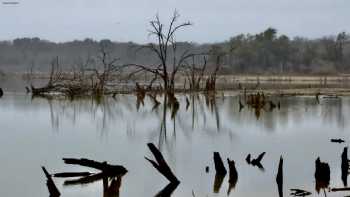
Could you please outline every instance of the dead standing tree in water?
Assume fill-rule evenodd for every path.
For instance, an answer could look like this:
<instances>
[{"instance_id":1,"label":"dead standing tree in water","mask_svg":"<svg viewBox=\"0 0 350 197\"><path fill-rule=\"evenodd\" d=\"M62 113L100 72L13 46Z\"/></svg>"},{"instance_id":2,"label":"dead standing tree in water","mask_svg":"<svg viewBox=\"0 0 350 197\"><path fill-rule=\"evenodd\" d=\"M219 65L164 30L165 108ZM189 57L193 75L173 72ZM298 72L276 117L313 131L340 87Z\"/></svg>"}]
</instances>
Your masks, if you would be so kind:
<instances>
[{"instance_id":1,"label":"dead standing tree in water","mask_svg":"<svg viewBox=\"0 0 350 197\"><path fill-rule=\"evenodd\" d=\"M123 67L116 64L119 60L119 58L116 58L111 56L111 52L108 48L107 43L102 43L101 42L100 47L99 55L97 56L98 64L95 68L88 68L87 71L89 71L93 72L90 79L91 81L92 93L96 96L100 96L106 94L108 83L112 82L114 79L116 75Z\"/></svg>"},{"instance_id":2,"label":"dead standing tree in water","mask_svg":"<svg viewBox=\"0 0 350 197\"><path fill-rule=\"evenodd\" d=\"M174 92L175 86L175 78L180 69L184 67L185 61L189 58L195 56L187 50L180 55L179 56L177 52L178 46L175 37L177 32L185 27L192 25L188 22L177 24L177 21L180 16L176 10L167 29L158 16L158 14L155 19L149 23L151 24L150 36L155 37L157 43L151 43L142 47L142 48L151 50L157 57L160 63L153 65L148 65L130 64L126 66L130 68L135 68L135 70L131 72L130 76L138 74L147 73L153 75L153 77L149 84L149 88L151 88L154 82L160 79L163 83L163 87L162 87L165 92Z\"/></svg>"}]
</instances>

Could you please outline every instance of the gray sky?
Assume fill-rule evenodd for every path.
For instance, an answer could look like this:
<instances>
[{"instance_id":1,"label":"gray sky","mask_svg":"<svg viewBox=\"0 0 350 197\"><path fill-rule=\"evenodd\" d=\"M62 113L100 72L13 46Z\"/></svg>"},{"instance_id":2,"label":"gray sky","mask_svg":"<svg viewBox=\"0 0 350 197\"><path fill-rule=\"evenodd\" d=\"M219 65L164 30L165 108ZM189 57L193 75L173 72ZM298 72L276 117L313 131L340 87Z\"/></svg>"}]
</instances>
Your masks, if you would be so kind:
<instances>
[{"instance_id":1,"label":"gray sky","mask_svg":"<svg viewBox=\"0 0 350 197\"><path fill-rule=\"evenodd\" d=\"M177 39L202 43L227 40L232 36L241 33L256 33L262 31L270 26L278 29L282 33L292 36L298 35L313 38L337 33L341 31L350 31L350 0L16 0L21 3L17 5L0 5L0 40L22 37L38 37L54 41L64 41L89 37L95 39L108 38L115 41L151 42L147 32L149 22L158 12L163 22L167 22L175 8L181 13L180 21L192 21L194 25L178 35ZM0 0L2 2L7 0Z\"/></svg>"}]
</instances>

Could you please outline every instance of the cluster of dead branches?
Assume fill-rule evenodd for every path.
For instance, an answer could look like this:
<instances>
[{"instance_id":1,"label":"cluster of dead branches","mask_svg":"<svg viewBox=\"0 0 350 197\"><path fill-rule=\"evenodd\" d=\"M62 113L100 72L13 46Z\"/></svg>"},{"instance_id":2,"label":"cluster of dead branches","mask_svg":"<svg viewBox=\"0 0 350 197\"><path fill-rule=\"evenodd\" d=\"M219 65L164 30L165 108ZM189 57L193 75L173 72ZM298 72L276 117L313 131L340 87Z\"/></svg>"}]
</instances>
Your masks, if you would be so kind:
<instances>
[{"instance_id":1,"label":"cluster of dead branches","mask_svg":"<svg viewBox=\"0 0 350 197\"><path fill-rule=\"evenodd\" d=\"M134 64L118 64L118 58L112 57L107 45L102 43L100 48L99 55L93 58L88 57L86 61L82 62L74 67L71 72L63 72L60 68L58 57L53 60L51 64L51 70L47 84L41 88L37 88L32 85L31 88L33 95L44 95L50 93L61 93L71 98L83 95L93 95L100 96L111 93L116 92L116 88L117 80L121 81L121 76L126 76L125 80L130 81L133 77L137 77L143 75L149 75L153 77L150 80L137 86L136 91L142 86L145 91L149 91L160 90L165 93L174 93L177 80L178 73L185 77L184 91L186 88L186 82L189 82L189 91L199 91L203 90L210 91L215 91L217 73L220 67L220 57L217 57L218 62L214 70L211 73L207 67L207 58L209 54L205 53L196 54L186 50L180 54L178 51L178 42L176 42L176 36L177 32L188 26L192 25L190 22L178 23L179 13L175 11L168 26L164 25L161 21L158 15L150 23L151 28L148 34L155 39L155 42L147 44L140 48L142 50L146 49L151 51L159 60L152 65ZM158 87L153 87L155 82L158 82Z\"/></svg>"},{"instance_id":2,"label":"cluster of dead branches","mask_svg":"<svg viewBox=\"0 0 350 197\"><path fill-rule=\"evenodd\" d=\"M113 82L117 79L118 72L121 72L122 66L117 64L119 58L112 58L106 46L101 45L99 53L96 58L88 57L85 62L81 62L74 66L70 72L63 72L60 65L58 56L51 63L51 68L49 76L48 81L43 87L37 88L31 85L31 90L33 95L36 96L40 95L41 96L54 93L60 93L67 96L71 98L78 96L90 95L101 96L112 92L111 88L109 88Z\"/></svg>"}]
</instances>

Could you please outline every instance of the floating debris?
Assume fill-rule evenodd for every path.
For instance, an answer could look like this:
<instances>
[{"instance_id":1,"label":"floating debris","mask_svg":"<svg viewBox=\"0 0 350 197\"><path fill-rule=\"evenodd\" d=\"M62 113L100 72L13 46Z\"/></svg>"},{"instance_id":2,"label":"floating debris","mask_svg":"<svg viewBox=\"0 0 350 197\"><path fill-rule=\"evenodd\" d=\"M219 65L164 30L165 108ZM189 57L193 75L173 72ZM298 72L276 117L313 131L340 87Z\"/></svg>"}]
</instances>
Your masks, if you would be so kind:
<instances>
[{"instance_id":1,"label":"floating debris","mask_svg":"<svg viewBox=\"0 0 350 197\"><path fill-rule=\"evenodd\" d=\"M307 196L313 194L310 192L305 190L299 189L290 189L291 192L290 195L295 196L303 196L301 197Z\"/></svg>"},{"instance_id":2,"label":"floating debris","mask_svg":"<svg viewBox=\"0 0 350 197\"><path fill-rule=\"evenodd\" d=\"M340 139L331 139L330 141L334 143L344 143L345 141L345 140L338 138Z\"/></svg>"}]
</instances>

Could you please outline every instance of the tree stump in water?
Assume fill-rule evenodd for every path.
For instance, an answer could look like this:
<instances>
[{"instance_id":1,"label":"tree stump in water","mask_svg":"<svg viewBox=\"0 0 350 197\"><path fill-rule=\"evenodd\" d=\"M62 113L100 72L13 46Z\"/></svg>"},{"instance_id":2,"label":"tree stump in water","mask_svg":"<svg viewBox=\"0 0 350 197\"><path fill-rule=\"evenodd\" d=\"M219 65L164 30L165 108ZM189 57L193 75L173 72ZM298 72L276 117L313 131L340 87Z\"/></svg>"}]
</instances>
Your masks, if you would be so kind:
<instances>
[{"instance_id":1,"label":"tree stump in water","mask_svg":"<svg viewBox=\"0 0 350 197\"><path fill-rule=\"evenodd\" d=\"M219 153L220 152L214 152L213 159L214 159L214 163L216 172L216 174L221 175L226 175L227 171L224 166L223 162Z\"/></svg>"}]
</instances>

